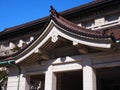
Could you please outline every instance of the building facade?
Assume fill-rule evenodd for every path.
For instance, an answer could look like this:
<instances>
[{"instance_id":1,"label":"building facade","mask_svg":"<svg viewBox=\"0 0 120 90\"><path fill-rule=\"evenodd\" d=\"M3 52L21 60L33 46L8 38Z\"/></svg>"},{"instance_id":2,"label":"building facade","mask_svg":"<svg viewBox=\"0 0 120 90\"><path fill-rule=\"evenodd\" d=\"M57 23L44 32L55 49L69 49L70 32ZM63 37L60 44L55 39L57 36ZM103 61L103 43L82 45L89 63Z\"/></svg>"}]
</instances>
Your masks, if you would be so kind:
<instances>
[{"instance_id":1,"label":"building facade","mask_svg":"<svg viewBox=\"0 0 120 90\"><path fill-rule=\"evenodd\" d=\"M120 1L118 0L115 1L111 0L97 0L59 13L51 6L50 9L50 15L46 17L27 23L17 26L5 29L4 31L0 33L0 67L6 66L9 71L8 73L7 90L119 90L120 88L120 29Z\"/></svg>"}]
</instances>

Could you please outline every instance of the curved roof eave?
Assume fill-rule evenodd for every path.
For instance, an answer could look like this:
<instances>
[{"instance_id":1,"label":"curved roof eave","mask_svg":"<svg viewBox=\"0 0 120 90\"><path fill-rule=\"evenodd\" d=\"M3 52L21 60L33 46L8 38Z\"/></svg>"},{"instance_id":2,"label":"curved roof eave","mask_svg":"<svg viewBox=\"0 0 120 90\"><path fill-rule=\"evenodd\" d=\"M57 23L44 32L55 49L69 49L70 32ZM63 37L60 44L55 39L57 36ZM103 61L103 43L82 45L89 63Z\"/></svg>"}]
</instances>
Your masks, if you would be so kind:
<instances>
[{"instance_id":1,"label":"curved roof eave","mask_svg":"<svg viewBox=\"0 0 120 90\"><path fill-rule=\"evenodd\" d=\"M51 20L49 24L42 34L35 40L37 41L35 41L25 50L18 55L14 57L16 60L16 61L14 62L19 63L28 57L32 54L36 52L36 50L37 50L42 46L50 39L53 39L51 38L55 36L53 35L58 36L60 36L74 42L90 46L101 48L111 48L111 43L107 42L100 42L96 40L88 38L84 38L83 36L81 40L81 37L81 36L76 37L76 34L75 34L71 32L65 32L64 34L65 29L64 31L64 28L63 28L58 25L52 20ZM86 41L83 40L86 39Z\"/></svg>"}]
</instances>

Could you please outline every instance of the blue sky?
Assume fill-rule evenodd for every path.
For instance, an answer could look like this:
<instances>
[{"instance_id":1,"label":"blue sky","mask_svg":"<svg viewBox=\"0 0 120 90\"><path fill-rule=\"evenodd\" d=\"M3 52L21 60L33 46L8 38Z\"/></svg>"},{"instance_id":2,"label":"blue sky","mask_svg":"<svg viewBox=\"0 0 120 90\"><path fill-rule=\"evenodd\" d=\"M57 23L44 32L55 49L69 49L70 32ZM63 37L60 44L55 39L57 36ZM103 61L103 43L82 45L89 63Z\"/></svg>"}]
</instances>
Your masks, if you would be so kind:
<instances>
[{"instance_id":1,"label":"blue sky","mask_svg":"<svg viewBox=\"0 0 120 90\"><path fill-rule=\"evenodd\" d=\"M51 5L58 11L58 12L63 11L67 9L72 8L76 6L80 6L79 5L87 3L92 1L94 0L0 0L0 31L2 31L6 28L12 27L18 25L28 22L44 17L49 15L50 4Z\"/></svg>"}]
</instances>

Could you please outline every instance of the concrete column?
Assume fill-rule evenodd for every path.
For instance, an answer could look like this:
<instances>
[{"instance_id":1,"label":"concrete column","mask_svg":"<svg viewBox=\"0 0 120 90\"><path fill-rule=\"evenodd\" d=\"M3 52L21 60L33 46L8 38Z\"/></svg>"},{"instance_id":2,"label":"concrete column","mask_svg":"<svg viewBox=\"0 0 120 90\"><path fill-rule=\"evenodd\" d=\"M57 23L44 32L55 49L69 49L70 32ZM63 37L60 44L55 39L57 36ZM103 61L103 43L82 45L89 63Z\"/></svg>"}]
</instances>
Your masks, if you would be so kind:
<instances>
[{"instance_id":1,"label":"concrete column","mask_svg":"<svg viewBox=\"0 0 120 90\"><path fill-rule=\"evenodd\" d=\"M30 76L26 75L26 81L25 90L30 90Z\"/></svg>"},{"instance_id":2,"label":"concrete column","mask_svg":"<svg viewBox=\"0 0 120 90\"><path fill-rule=\"evenodd\" d=\"M25 88L26 82L26 78L24 74L23 73L20 75L20 79L19 90L27 90Z\"/></svg>"},{"instance_id":3,"label":"concrete column","mask_svg":"<svg viewBox=\"0 0 120 90\"><path fill-rule=\"evenodd\" d=\"M83 90L97 90L96 85L96 75L95 71L91 66L91 61L90 60L86 60L84 61L83 70Z\"/></svg>"},{"instance_id":4,"label":"concrete column","mask_svg":"<svg viewBox=\"0 0 120 90\"><path fill-rule=\"evenodd\" d=\"M56 90L56 77L55 73L52 72L52 66L49 66L48 69L48 71L46 71L45 76L45 90Z\"/></svg>"}]
</instances>

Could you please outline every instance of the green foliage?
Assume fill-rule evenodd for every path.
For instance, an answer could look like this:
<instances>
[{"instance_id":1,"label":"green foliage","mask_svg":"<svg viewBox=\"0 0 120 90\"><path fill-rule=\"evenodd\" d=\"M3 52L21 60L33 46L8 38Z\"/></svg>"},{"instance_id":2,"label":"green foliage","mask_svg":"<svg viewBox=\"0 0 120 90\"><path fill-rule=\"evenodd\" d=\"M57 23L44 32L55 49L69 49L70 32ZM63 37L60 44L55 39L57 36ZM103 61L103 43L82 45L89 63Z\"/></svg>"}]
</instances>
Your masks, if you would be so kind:
<instances>
[{"instance_id":1,"label":"green foliage","mask_svg":"<svg viewBox=\"0 0 120 90\"><path fill-rule=\"evenodd\" d=\"M8 76L7 72L4 70L2 71L0 71L0 84L7 80Z\"/></svg>"}]
</instances>

